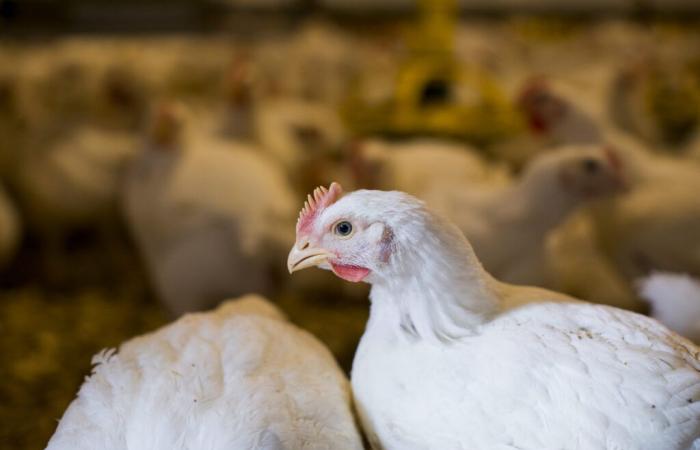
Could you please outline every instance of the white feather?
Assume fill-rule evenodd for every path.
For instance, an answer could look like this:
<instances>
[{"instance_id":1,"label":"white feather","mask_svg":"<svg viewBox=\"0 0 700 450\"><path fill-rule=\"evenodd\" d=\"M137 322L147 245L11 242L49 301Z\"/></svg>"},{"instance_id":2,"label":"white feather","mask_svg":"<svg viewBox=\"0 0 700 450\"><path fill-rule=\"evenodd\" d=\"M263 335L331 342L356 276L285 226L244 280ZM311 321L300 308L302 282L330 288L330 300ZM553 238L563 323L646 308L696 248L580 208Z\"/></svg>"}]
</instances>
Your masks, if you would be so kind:
<instances>
[{"instance_id":1,"label":"white feather","mask_svg":"<svg viewBox=\"0 0 700 450\"><path fill-rule=\"evenodd\" d=\"M655 273L641 281L639 286L641 295L650 302L652 316L676 332L700 344L700 282L696 279L686 275L667 273Z\"/></svg>"},{"instance_id":2,"label":"white feather","mask_svg":"<svg viewBox=\"0 0 700 450\"><path fill-rule=\"evenodd\" d=\"M147 148L133 163L126 178L123 206L126 219L144 256L161 298L175 314L206 308L228 297L251 292L267 292L272 284L269 278L272 269L282 258L283 250L292 240L290 230L295 218L292 193L281 170L254 148L227 142L206 133L193 133L180 149Z\"/></svg>"},{"instance_id":3,"label":"white feather","mask_svg":"<svg viewBox=\"0 0 700 450\"><path fill-rule=\"evenodd\" d=\"M605 306L582 303L548 290L502 284L485 273L467 242L456 228L425 208L420 201L398 192L356 191L343 197L316 217L312 231L302 237L311 244L337 255L334 263L359 265L370 270L365 280L372 284L370 318L353 363L352 384L358 411L373 448L389 449L555 449L688 449L700 446L700 349L648 317ZM391 256L387 259L371 245L378 227L392 230ZM332 237L327 224L349 219L356 229L350 238Z\"/></svg>"},{"instance_id":4,"label":"white feather","mask_svg":"<svg viewBox=\"0 0 700 450\"><path fill-rule=\"evenodd\" d=\"M211 312L187 315L170 325L122 344L118 351L107 350L96 355L93 361L96 366L63 416L46 450L129 450L317 449L362 449L361 440L352 416L348 383L327 349L311 335L289 323L274 306L257 296L247 296L235 301L230 301Z\"/></svg>"}]
</instances>

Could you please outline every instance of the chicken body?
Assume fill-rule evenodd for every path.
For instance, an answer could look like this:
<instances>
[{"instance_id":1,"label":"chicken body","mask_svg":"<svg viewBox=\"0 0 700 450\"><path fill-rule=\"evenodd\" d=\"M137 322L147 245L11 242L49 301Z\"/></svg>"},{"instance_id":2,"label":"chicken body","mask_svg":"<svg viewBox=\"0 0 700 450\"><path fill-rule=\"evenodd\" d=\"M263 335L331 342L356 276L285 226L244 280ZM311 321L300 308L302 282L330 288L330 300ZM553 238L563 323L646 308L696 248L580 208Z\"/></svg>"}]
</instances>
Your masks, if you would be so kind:
<instances>
[{"instance_id":1,"label":"chicken body","mask_svg":"<svg viewBox=\"0 0 700 450\"><path fill-rule=\"evenodd\" d=\"M47 450L188 449L211 450L238 449L362 449L361 440L352 415L348 382L328 350L313 336L288 322L279 310L260 297L250 295L224 304L214 311L188 315L152 333L135 338L121 345L118 351L106 350L92 358L96 365L62 418Z\"/></svg>"},{"instance_id":2,"label":"chicken body","mask_svg":"<svg viewBox=\"0 0 700 450\"><path fill-rule=\"evenodd\" d=\"M424 197L429 204L453 220L471 242L485 267L499 278L509 282L550 287L556 286L557 280L546 247L547 236L558 226L578 207L594 196L611 194L615 191L616 177L615 170L598 147L571 147L557 150L541 155L525 172L521 180L509 186L500 187L471 185L467 183L439 185ZM588 163L591 167L589 174Z\"/></svg>"},{"instance_id":3,"label":"chicken body","mask_svg":"<svg viewBox=\"0 0 700 450\"><path fill-rule=\"evenodd\" d=\"M653 269L697 273L699 269L697 259L698 251L697 234L698 206L695 195L699 188L700 166L693 161L676 158L654 152L637 139L613 126L570 97L565 97L560 93L543 89L541 95L563 108L564 112L556 116L547 116L546 125L547 133L557 140L568 142L592 142L609 146L619 158L619 164L629 188L628 193L608 200L592 210L593 232L587 245L598 245L603 253L615 266L614 270L618 271L629 280L633 280ZM602 262L596 265L602 268L606 263ZM610 273L608 279L618 276Z\"/></svg>"},{"instance_id":4,"label":"chicken body","mask_svg":"<svg viewBox=\"0 0 700 450\"><path fill-rule=\"evenodd\" d=\"M338 158L343 143L346 137L346 131L336 110L322 103L288 98L261 99L255 107L254 123L256 141L265 152L282 164L290 179L304 192L314 186L332 170L331 161Z\"/></svg>"},{"instance_id":5,"label":"chicken body","mask_svg":"<svg viewBox=\"0 0 700 450\"><path fill-rule=\"evenodd\" d=\"M347 281L364 281L372 284L370 318L353 363L352 385L359 414L373 448L392 449L464 448L477 449L556 448L583 449L650 449L688 450L700 447L700 349L650 318L614 308L579 302L555 292L500 283L486 272L458 228L426 208L423 203L401 192L356 191L340 198L339 186L320 191L302 213L297 230L297 241L288 258L290 272L313 266L330 269Z\"/></svg>"},{"instance_id":6,"label":"chicken body","mask_svg":"<svg viewBox=\"0 0 700 450\"><path fill-rule=\"evenodd\" d=\"M98 222L101 217L114 212L121 170L128 162L136 147L136 139L127 133L106 130L89 126L78 128L50 147L41 151L37 149L30 151L18 161L19 167L14 179L21 197L35 222L49 227L61 228Z\"/></svg>"},{"instance_id":7,"label":"chicken body","mask_svg":"<svg viewBox=\"0 0 700 450\"><path fill-rule=\"evenodd\" d=\"M420 196L425 194L437 184L466 183L502 185L507 183L509 175L505 168L490 164L480 157L477 150L469 146L436 139L424 139L394 143L373 139L361 142L356 150L359 168L359 184L363 187L369 187L381 189L396 189Z\"/></svg>"},{"instance_id":8,"label":"chicken body","mask_svg":"<svg viewBox=\"0 0 700 450\"><path fill-rule=\"evenodd\" d=\"M206 134L192 134L179 148L161 148L155 145L144 151L133 163L126 178L123 196L124 214L147 264L154 284L165 304L175 314L205 308L231 296L252 292L267 292L271 291L275 263L292 237L282 225L293 221L293 196L281 171L254 148L223 141Z\"/></svg>"},{"instance_id":9,"label":"chicken body","mask_svg":"<svg viewBox=\"0 0 700 450\"><path fill-rule=\"evenodd\" d=\"M700 282L696 279L687 275L660 272L656 272L643 280L640 285L641 294L651 305L651 315L671 329L696 343L700 343Z\"/></svg>"}]
</instances>

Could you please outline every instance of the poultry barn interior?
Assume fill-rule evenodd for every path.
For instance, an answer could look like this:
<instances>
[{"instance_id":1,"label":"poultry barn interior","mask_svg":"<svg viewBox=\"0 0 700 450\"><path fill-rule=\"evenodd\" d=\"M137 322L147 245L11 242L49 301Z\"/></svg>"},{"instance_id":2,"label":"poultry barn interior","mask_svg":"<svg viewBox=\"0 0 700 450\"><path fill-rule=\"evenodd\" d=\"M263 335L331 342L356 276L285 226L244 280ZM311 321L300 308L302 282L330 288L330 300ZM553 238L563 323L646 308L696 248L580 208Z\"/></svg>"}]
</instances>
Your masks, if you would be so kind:
<instances>
[{"instance_id":1,"label":"poultry barn interior","mask_svg":"<svg viewBox=\"0 0 700 450\"><path fill-rule=\"evenodd\" d=\"M470 241L485 268L500 281L549 288L581 299L651 315L690 340L700 342L700 5L694 0L505 1L459 0L162 0L109 2L97 0L0 0L0 352L0 448L43 449L91 368L92 355L167 324L184 313L210 309L224 300L255 291L275 302L294 323L321 339L347 374L369 314L368 285L344 283L328 272L287 273L287 255L294 242L295 224L306 195L335 181L347 192L362 188L407 191L453 221Z\"/></svg>"}]
</instances>

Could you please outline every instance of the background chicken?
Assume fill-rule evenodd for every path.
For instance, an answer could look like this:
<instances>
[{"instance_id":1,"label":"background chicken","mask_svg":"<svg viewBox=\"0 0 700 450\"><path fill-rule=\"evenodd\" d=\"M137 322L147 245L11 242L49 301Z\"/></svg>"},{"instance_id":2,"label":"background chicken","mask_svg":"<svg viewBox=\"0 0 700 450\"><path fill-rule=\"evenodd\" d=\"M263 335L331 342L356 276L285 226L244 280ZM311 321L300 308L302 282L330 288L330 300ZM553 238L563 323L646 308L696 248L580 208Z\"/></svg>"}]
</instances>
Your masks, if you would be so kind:
<instances>
[{"instance_id":1,"label":"background chicken","mask_svg":"<svg viewBox=\"0 0 700 450\"><path fill-rule=\"evenodd\" d=\"M89 355L161 326L175 312L205 308L232 296L254 291L265 293L296 325L313 333L330 349L344 370L349 370L367 319L367 285L345 282L324 271L306 271L291 278L281 273L298 202L313 187L339 180L346 186L398 189L445 203L458 193L479 205L455 210L465 223L483 224L510 211L514 216L487 232L492 253L504 261L509 251L522 252L526 263L515 272L546 274L546 285L575 296L647 313L636 280L658 269L697 276L697 184L700 149L696 86L700 84L697 25L691 10L697 2L572 2L543 5L542 0L481 5L452 1L381 1L153 0L153 9L129 0L94 5L87 0L75 0L65 9L51 2L0 1L0 181L19 227L0 275L0 350L6 358L0 368L0 441L13 448L43 448L89 368ZM526 208L508 200L525 198L528 169L561 145L580 149L584 156L592 146L610 150L627 191L577 203L566 215L554 202L520 227ZM166 120L150 121L151 106L164 100L184 105L184 126L180 135ZM484 206L495 193L511 193L499 206ZM537 228L561 214L556 226Z\"/></svg>"},{"instance_id":2,"label":"background chicken","mask_svg":"<svg viewBox=\"0 0 700 450\"><path fill-rule=\"evenodd\" d=\"M109 260L117 258L119 225L117 219L117 195L119 179L123 168L133 153L137 140L132 134L88 125L76 127L64 135L55 136L35 135L28 147L23 149L14 162L10 182L17 193L19 204L26 217L27 226L32 228L45 245L44 266L47 277L63 284L70 275L61 258L64 253L67 240L71 234L89 232L104 243L109 251L102 256Z\"/></svg>"},{"instance_id":3,"label":"background chicken","mask_svg":"<svg viewBox=\"0 0 700 450\"><path fill-rule=\"evenodd\" d=\"M630 282L652 269L697 272L697 264L695 260L696 234L689 231L694 225L697 214L696 202L692 199L696 191L700 165L655 151L638 139L624 132L607 122L598 120L574 101L542 85L537 85L538 94L557 105L566 112L557 117L553 114L541 116L534 112L558 140L591 141L610 146L617 158L628 188L628 192L601 204L593 210L591 245L596 239L604 253ZM687 250L678 250L682 244ZM600 261L599 267L608 264ZM536 104L534 110L539 110Z\"/></svg>"},{"instance_id":4,"label":"background chicken","mask_svg":"<svg viewBox=\"0 0 700 450\"><path fill-rule=\"evenodd\" d=\"M287 322L282 312L260 297L252 295L227 302L212 312L188 315L168 326L122 344L118 350L103 350L93 358L94 368L60 422L47 450L78 449L119 449L129 446L157 449L188 448L327 448L362 449L362 442L351 411L349 385L329 351L314 337Z\"/></svg>"},{"instance_id":5,"label":"background chicken","mask_svg":"<svg viewBox=\"0 0 700 450\"><path fill-rule=\"evenodd\" d=\"M243 146L225 145L208 134L186 127L186 119L180 107L164 104L155 112L147 147L131 165L125 183L123 203L125 218L148 265L153 282L166 305L174 314L201 309L231 296L249 292L267 292L272 285L271 280L283 247L291 238L281 225L293 221L293 196L281 171L263 155ZM200 269L193 272L193 263Z\"/></svg>"},{"instance_id":6,"label":"background chicken","mask_svg":"<svg viewBox=\"0 0 700 450\"><path fill-rule=\"evenodd\" d=\"M671 329L696 343L700 342L700 282L691 276L666 272L656 272L639 282L640 295L650 303L652 316Z\"/></svg>"},{"instance_id":7,"label":"background chicken","mask_svg":"<svg viewBox=\"0 0 700 450\"><path fill-rule=\"evenodd\" d=\"M547 260L546 240L550 232L559 225L578 207L590 200L612 194L620 190L623 182L611 154L595 146L585 148L573 146L549 152L538 157L525 170L520 180L507 187L480 186L468 183L439 185L425 197L427 203L452 219L470 241L486 269L503 281L540 286L555 286L557 281L549 265L554 262Z\"/></svg>"},{"instance_id":8,"label":"background chicken","mask_svg":"<svg viewBox=\"0 0 700 450\"><path fill-rule=\"evenodd\" d=\"M426 194L435 184L464 183L505 184L509 178L509 173L505 167L491 164L479 155L479 151L470 146L436 139L418 139L406 142L395 143L374 139L352 143L349 151L357 184L361 187L400 190L418 195Z\"/></svg>"}]
</instances>

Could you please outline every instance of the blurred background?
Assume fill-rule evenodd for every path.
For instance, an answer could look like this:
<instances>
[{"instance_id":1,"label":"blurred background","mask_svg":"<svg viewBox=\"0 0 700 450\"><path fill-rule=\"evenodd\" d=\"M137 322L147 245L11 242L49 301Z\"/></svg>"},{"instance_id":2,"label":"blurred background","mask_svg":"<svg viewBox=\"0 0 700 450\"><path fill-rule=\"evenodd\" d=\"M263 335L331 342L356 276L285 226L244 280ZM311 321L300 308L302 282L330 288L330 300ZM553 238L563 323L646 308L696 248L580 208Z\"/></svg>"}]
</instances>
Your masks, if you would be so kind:
<instances>
[{"instance_id":1,"label":"blurred background","mask_svg":"<svg viewBox=\"0 0 700 450\"><path fill-rule=\"evenodd\" d=\"M278 302L292 320L324 340L347 370L368 315L367 287L338 282L329 273L286 275L286 255L293 242L296 217L308 192L336 180L348 191L358 188L400 189L417 195L453 219L469 238L488 270L503 280L561 290L586 299L653 314L637 281L655 270L700 277L700 2L689 0L432 0L0 0L0 353L0 448L42 449L91 366L91 355L155 328L186 312L206 309L227 298L255 290Z\"/></svg>"}]
</instances>

